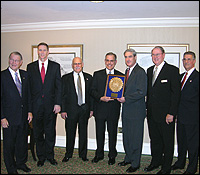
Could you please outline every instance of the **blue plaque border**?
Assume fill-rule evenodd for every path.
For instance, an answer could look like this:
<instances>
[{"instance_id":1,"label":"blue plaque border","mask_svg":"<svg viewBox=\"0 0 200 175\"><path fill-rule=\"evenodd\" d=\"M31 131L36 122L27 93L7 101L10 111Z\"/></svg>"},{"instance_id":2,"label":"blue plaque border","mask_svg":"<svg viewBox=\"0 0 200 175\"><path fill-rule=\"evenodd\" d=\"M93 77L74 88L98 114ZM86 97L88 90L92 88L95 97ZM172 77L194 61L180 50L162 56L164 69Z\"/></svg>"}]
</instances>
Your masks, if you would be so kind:
<instances>
[{"instance_id":1,"label":"blue plaque border","mask_svg":"<svg viewBox=\"0 0 200 175\"><path fill-rule=\"evenodd\" d=\"M105 91L105 96L110 97L114 99L123 97L125 85L125 79L126 79L124 75L118 75L108 74L107 77L107 79ZM114 77L120 78L122 80L123 84L123 85L122 89L118 92L113 92L109 87L109 83L112 78L116 78Z\"/></svg>"}]
</instances>

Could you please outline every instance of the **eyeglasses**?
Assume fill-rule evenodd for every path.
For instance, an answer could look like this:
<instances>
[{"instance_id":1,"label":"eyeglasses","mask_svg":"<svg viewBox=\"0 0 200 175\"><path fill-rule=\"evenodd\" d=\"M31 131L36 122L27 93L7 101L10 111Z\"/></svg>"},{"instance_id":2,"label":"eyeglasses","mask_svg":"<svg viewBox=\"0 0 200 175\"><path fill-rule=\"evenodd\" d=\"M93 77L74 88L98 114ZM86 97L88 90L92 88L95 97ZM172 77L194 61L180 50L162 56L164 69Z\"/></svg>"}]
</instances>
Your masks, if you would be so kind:
<instances>
[{"instance_id":1,"label":"eyeglasses","mask_svg":"<svg viewBox=\"0 0 200 175\"><path fill-rule=\"evenodd\" d=\"M190 58L186 59L188 58L183 58L182 61L192 61L192 59Z\"/></svg>"},{"instance_id":2,"label":"eyeglasses","mask_svg":"<svg viewBox=\"0 0 200 175\"><path fill-rule=\"evenodd\" d=\"M11 62L15 62L18 63L22 60L16 60L10 59Z\"/></svg>"},{"instance_id":3,"label":"eyeglasses","mask_svg":"<svg viewBox=\"0 0 200 175\"><path fill-rule=\"evenodd\" d=\"M73 63L73 65L81 65L83 63Z\"/></svg>"},{"instance_id":4,"label":"eyeglasses","mask_svg":"<svg viewBox=\"0 0 200 175\"><path fill-rule=\"evenodd\" d=\"M157 57L161 55L163 53L160 53L156 54L151 54L152 57Z\"/></svg>"}]
</instances>

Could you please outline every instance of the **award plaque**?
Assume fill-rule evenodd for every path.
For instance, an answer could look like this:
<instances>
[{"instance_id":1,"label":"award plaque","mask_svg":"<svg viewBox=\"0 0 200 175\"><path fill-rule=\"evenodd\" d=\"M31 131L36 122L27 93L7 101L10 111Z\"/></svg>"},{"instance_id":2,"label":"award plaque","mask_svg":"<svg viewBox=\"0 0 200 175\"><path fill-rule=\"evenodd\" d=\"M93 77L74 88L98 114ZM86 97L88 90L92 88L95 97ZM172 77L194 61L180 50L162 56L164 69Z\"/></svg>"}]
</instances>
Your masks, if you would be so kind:
<instances>
[{"instance_id":1,"label":"award plaque","mask_svg":"<svg viewBox=\"0 0 200 175\"><path fill-rule=\"evenodd\" d=\"M117 98L121 98L123 96L125 84L125 76L121 75L116 75L108 74L107 76L107 80L105 92L105 96L110 97L115 99Z\"/></svg>"}]
</instances>

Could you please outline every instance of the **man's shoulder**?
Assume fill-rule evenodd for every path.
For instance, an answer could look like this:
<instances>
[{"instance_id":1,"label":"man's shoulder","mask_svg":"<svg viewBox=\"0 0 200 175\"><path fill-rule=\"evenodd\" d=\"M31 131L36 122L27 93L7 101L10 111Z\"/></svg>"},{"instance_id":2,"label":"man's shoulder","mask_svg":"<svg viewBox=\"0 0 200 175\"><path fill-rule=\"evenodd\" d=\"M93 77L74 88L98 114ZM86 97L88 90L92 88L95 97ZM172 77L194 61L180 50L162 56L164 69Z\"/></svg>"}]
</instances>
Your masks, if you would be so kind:
<instances>
[{"instance_id":1,"label":"man's shoulder","mask_svg":"<svg viewBox=\"0 0 200 175\"><path fill-rule=\"evenodd\" d=\"M83 72L83 75L87 77L91 77L92 79L92 75L86 72Z\"/></svg>"},{"instance_id":2,"label":"man's shoulder","mask_svg":"<svg viewBox=\"0 0 200 175\"><path fill-rule=\"evenodd\" d=\"M120 75L124 75L121 71L114 69L114 74Z\"/></svg>"}]
</instances>

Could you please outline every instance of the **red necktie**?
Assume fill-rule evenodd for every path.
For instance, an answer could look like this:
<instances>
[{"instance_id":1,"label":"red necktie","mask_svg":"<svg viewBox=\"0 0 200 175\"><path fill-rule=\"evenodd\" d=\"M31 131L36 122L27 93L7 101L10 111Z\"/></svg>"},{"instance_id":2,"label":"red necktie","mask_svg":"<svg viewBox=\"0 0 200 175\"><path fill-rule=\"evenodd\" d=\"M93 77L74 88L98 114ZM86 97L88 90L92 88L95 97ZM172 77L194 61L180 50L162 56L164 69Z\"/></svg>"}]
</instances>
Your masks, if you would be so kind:
<instances>
[{"instance_id":1,"label":"red necktie","mask_svg":"<svg viewBox=\"0 0 200 175\"><path fill-rule=\"evenodd\" d=\"M42 63L41 74L42 82L44 83L45 76L45 72L44 63Z\"/></svg>"},{"instance_id":2,"label":"red necktie","mask_svg":"<svg viewBox=\"0 0 200 175\"><path fill-rule=\"evenodd\" d=\"M188 73L186 72L182 82L181 83L181 89L182 89L186 79Z\"/></svg>"},{"instance_id":3,"label":"red necktie","mask_svg":"<svg viewBox=\"0 0 200 175\"><path fill-rule=\"evenodd\" d=\"M126 83L128 79L129 78L129 74L130 68L128 68L126 74Z\"/></svg>"}]
</instances>

